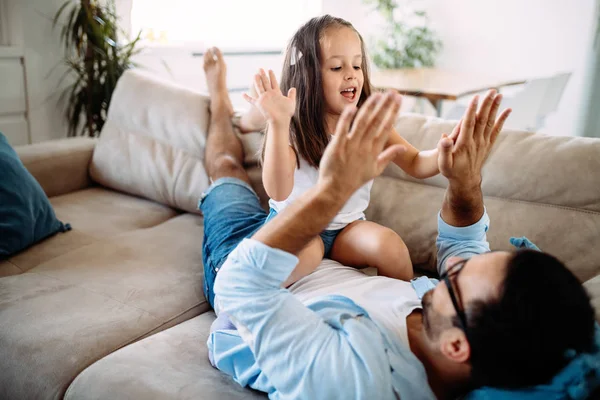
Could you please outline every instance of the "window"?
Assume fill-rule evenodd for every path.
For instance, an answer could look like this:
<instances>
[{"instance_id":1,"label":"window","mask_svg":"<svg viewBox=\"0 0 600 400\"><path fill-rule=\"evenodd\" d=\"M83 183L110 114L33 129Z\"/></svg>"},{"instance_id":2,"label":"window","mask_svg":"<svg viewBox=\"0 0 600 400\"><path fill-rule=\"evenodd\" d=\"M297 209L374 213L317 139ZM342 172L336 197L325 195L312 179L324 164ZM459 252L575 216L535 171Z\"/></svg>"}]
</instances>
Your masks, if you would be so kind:
<instances>
[{"instance_id":1,"label":"window","mask_svg":"<svg viewBox=\"0 0 600 400\"><path fill-rule=\"evenodd\" d=\"M131 12L131 33L141 32L146 44L193 47L199 50L215 45L225 49L255 50L276 49L281 50L298 27L312 17L319 14L321 10L321 0L223 0L219 1L209 0L133 0Z\"/></svg>"}]
</instances>

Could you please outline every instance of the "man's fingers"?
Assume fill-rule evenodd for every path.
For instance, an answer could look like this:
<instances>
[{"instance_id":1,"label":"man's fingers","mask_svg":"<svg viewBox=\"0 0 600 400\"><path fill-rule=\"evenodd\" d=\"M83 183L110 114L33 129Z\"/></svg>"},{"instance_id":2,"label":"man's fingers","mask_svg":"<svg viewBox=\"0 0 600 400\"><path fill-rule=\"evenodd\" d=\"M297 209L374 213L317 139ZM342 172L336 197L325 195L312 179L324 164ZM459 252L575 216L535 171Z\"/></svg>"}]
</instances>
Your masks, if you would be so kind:
<instances>
[{"instance_id":1,"label":"man's fingers","mask_svg":"<svg viewBox=\"0 0 600 400\"><path fill-rule=\"evenodd\" d=\"M353 138L357 135L363 135L368 126L370 120L374 109L381 99L382 95L379 93L375 93L370 96L367 100L359 109L351 131L349 135L349 139Z\"/></svg>"},{"instance_id":2,"label":"man's fingers","mask_svg":"<svg viewBox=\"0 0 600 400\"><path fill-rule=\"evenodd\" d=\"M389 92L387 92L374 110L371 117L367 128L363 137L365 139L371 139L379 135L390 120L389 116L393 109L396 102L396 94Z\"/></svg>"},{"instance_id":3,"label":"man's fingers","mask_svg":"<svg viewBox=\"0 0 600 400\"><path fill-rule=\"evenodd\" d=\"M461 127L460 134L457 139L456 145L461 147L465 145L467 141L472 140L475 126L476 114L479 96L475 95L472 99L465 113Z\"/></svg>"},{"instance_id":4,"label":"man's fingers","mask_svg":"<svg viewBox=\"0 0 600 400\"><path fill-rule=\"evenodd\" d=\"M254 82L255 88L258 94L259 95L260 95L265 92L266 88L264 85L260 74L256 74L254 78Z\"/></svg>"},{"instance_id":5,"label":"man's fingers","mask_svg":"<svg viewBox=\"0 0 600 400\"><path fill-rule=\"evenodd\" d=\"M452 139L445 134L443 134L442 137L438 143L438 153L440 172L445 173L443 172L451 169L453 164L453 158L452 151L453 143Z\"/></svg>"},{"instance_id":6,"label":"man's fingers","mask_svg":"<svg viewBox=\"0 0 600 400\"><path fill-rule=\"evenodd\" d=\"M336 128L336 132L335 136L339 138L338 140L346 141L348 138L350 127L352 123L353 116L356 114L357 108L353 106L347 106L343 111L337 124Z\"/></svg>"},{"instance_id":7,"label":"man's fingers","mask_svg":"<svg viewBox=\"0 0 600 400\"><path fill-rule=\"evenodd\" d=\"M377 167L378 175L381 174L387 165L393 160L400 154L407 151L406 147L402 145L393 145L384 150L377 158Z\"/></svg>"},{"instance_id":8,"label":"man's fingers","mask_svg":"<svg viewBox=\"0 0 600 400\"><path fill-rule=\"evenodd\" d=\"M488 118L493 104L495 96L497 92L493 90L488 91L483 100L480 108L477 114L475 131L474 133L475 137L482 138L484 136L488 122Z\"/></svg>"},{"instance_id":9,"label":"man's fingers","mask_svg":"<svg viewBox=\"0 0 600 400\"><path fill-rule=\"evenodd\" d=\"M251 104L254 105L254 103L257 100L245 93L242 94L242 95L245 100Z\"/></svg>"},{"instance_id":10,"label":"man's fingers","mask_svg":"<svg viewBox=\"0 0 600 400\"><path fill-rule=\"evenodd\" d=\"M271 70L269 70L269 77L271 88L275 90L280 90L279 87L276 77L273 71Z\"/></svg>"},{"instance_id":11,"label":"man's fingers","mask_svg":"<svg viewBox=\"0 0 600 400\"><path fill-rule=\"evenodd\" d=\"M490 111L484 136L486 139L492 136L494 125L495 127L497 113L502 100L502 94L497 94L494 98L494 100Z\"/></svg>"},{"instance_id":12,"label":"man's fingers","mask_svg":"<svg viewBox=\"0 0 600 400\"><path fill-rule=\"evenodd\" d=\"M373 126L376 135L375 138L375 150L380 151L385 145L388 142L390 134L391 134L393 125L395 121L401 106L402 98L399 94L395 94L391 96L391 104L387 106L388 112L380 122L379 126Z\"/></svg>"},{"instance_id":13,"label":"man's fingers","mask_svg":"<svg viewBox=\"0 0 600 400\"><path fill-rule=\"evenodd\" d=\"M458 137L459 136L463 120L463 118L462 117L454 128L449 138L455 142Z\"/></svg>"},{"instance_id":14,"label":"man's fingers","mask_svg":"<svg viewBox=\"0 0 600 400\"><path fill-rule=\"evenodd\" d=\"M497 138L497 137L501 131L506 120L512 111L512 109L508 108L510 109L505 109L500 115L492 131L490 138L490 142L493 144Z\"/></svg>"}]
</instances>

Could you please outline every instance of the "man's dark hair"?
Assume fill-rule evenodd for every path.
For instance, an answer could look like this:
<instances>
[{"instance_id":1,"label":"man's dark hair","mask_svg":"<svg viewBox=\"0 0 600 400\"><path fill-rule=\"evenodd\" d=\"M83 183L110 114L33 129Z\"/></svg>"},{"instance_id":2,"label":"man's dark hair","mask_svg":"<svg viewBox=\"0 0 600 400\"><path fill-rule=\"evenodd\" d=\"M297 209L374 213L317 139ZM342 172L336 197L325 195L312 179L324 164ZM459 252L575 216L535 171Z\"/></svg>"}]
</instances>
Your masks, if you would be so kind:
<instances>
[{"instance_id":1,"label":"man's dark hair","mask_svg":"<svg viewBox=\"0 0 600 400\"><path fill-rule=\"evenodd\" d=\"M594 334L595 314L588 295L579 281L565 265L549 254L531 250L523 250L515 253L508 265L507 272L498 300L490 302L475 302L467 307L468 338L471 348L472 377L474 385L514 388L546 383L568 363L567 351L590 352L594 350Z\"/></svg>"}]
</instances>

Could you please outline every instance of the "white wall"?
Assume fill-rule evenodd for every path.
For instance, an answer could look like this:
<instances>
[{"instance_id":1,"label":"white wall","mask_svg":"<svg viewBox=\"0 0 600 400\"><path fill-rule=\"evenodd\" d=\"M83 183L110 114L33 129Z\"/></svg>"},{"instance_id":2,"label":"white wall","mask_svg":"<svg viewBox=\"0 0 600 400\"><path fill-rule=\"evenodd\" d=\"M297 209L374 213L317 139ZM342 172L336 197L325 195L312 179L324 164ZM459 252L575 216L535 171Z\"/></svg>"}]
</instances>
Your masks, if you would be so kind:
<instances>
[{"instance_id":1,"label":"white wall","mask_svg":"<svg viewBox=\"0 0 600 400\"><path fill-rule=\"evenodd\" d=\"M591 46L594 0L485 0L421 0L428 11L434 27L443 39L445 46L439 58L438 65L444 68L524 77L541 76L563 71L573 72L557 113L547 118L547 127L542 131L550 134L569 135L575 134L584 98L586 54ZM50 20L64 0L8 0L8 7L11 17L11 37L16 45L25 46L31 111L31 126L33 142L66 136L67 128L62 111L57 104L59 91L56 85L65 68L60 65L62 53L57 31L53 31ZM201 58L190 58L191 48L165 51L151 50L137 60L164 77L198 90L205 88ZM371 13L361 0L323 0L322 11L349 19L366 38L377 32L381 21L376 13ZM259 66L280 70L281 57L270 57L248 59L228 58L230 86L245 86ZM163 60L169 65L173 74L168 73L161 64ZM234 95L234 101L240 106L244 104L239 95Z\"/></svg>"},{"instance_id":2,"label":"white wall","mask_svg":"<svg viewBox=\"0 0 600 400\"><path fill-rule=\"evenodd\" d=\"M594 0L451 0L423 0L415 3L421 4L428 12L434 29L438 32L444 43L444 48L438 60L438 67L456 70L525 78L550 75L560 72L573 72L572 76L556 113L548 118L543 132L555 135L576 135L584 96L586 57L592 45L592 31L595 6ZM378 19L361 0L323 0L323 12L349 19L366 38L379 32Z\"/></svg>"},{"instance_id":3,"label":"white wall","mask_svg":"<svg viewBox=\"0 0 600 400\"><path fill-rule=\"evenodd\" d=\"M181 47L183 48L148 48L134 59L142 68L164 79L186 87L193 90L207 93L205 76L203 70L203 56L192 57L192 53L201 49ZM243 56L224 56L227 64L227 78L229 90L248 87L259 68L272 69L279 77L284 57L280 54L275 55ZM247 108L247 104L241 95L244 91L238 90L230 94L235 108L240 109Z\"/></svg>"},{"instance_id":4,"label":"white wall","mask_svg":"<svg viewBox=\"0 0 600 400\"><path fill-rule=\"evenodd\" d=\"M52 17L65 0L7 0L7 7L9 14L11 45L24 47L25 52L30 109L30 122L32 141L36 142L65 137L67 136L67 125L64 119L64 111L57 104L60 91L57 85L65 69L62 63L62 48L59 41L59 30L52 31ZM1 79L10 79L10 77L2 77Z\"/></svg>"}]
</instances>

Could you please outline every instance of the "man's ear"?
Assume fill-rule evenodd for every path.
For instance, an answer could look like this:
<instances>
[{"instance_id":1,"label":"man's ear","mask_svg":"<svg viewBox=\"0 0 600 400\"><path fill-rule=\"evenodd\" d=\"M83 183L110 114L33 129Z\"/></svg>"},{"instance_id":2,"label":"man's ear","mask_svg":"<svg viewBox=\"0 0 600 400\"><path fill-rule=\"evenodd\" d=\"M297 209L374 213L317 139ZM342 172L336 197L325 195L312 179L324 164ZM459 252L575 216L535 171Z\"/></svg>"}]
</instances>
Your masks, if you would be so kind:
<instances>
[{"instance_id":1,"label":"man's ear","mask_svg":"<svg viewBox=\"0 0 600 400\"><path fill-rule=\"evenodd\" d=\"M440 352L450 360L459 363L463 363L469 360L470 356L470 345L465 334L462 330L453 327L442 332L439 339Z\"/></svg>"}]
</instances>

